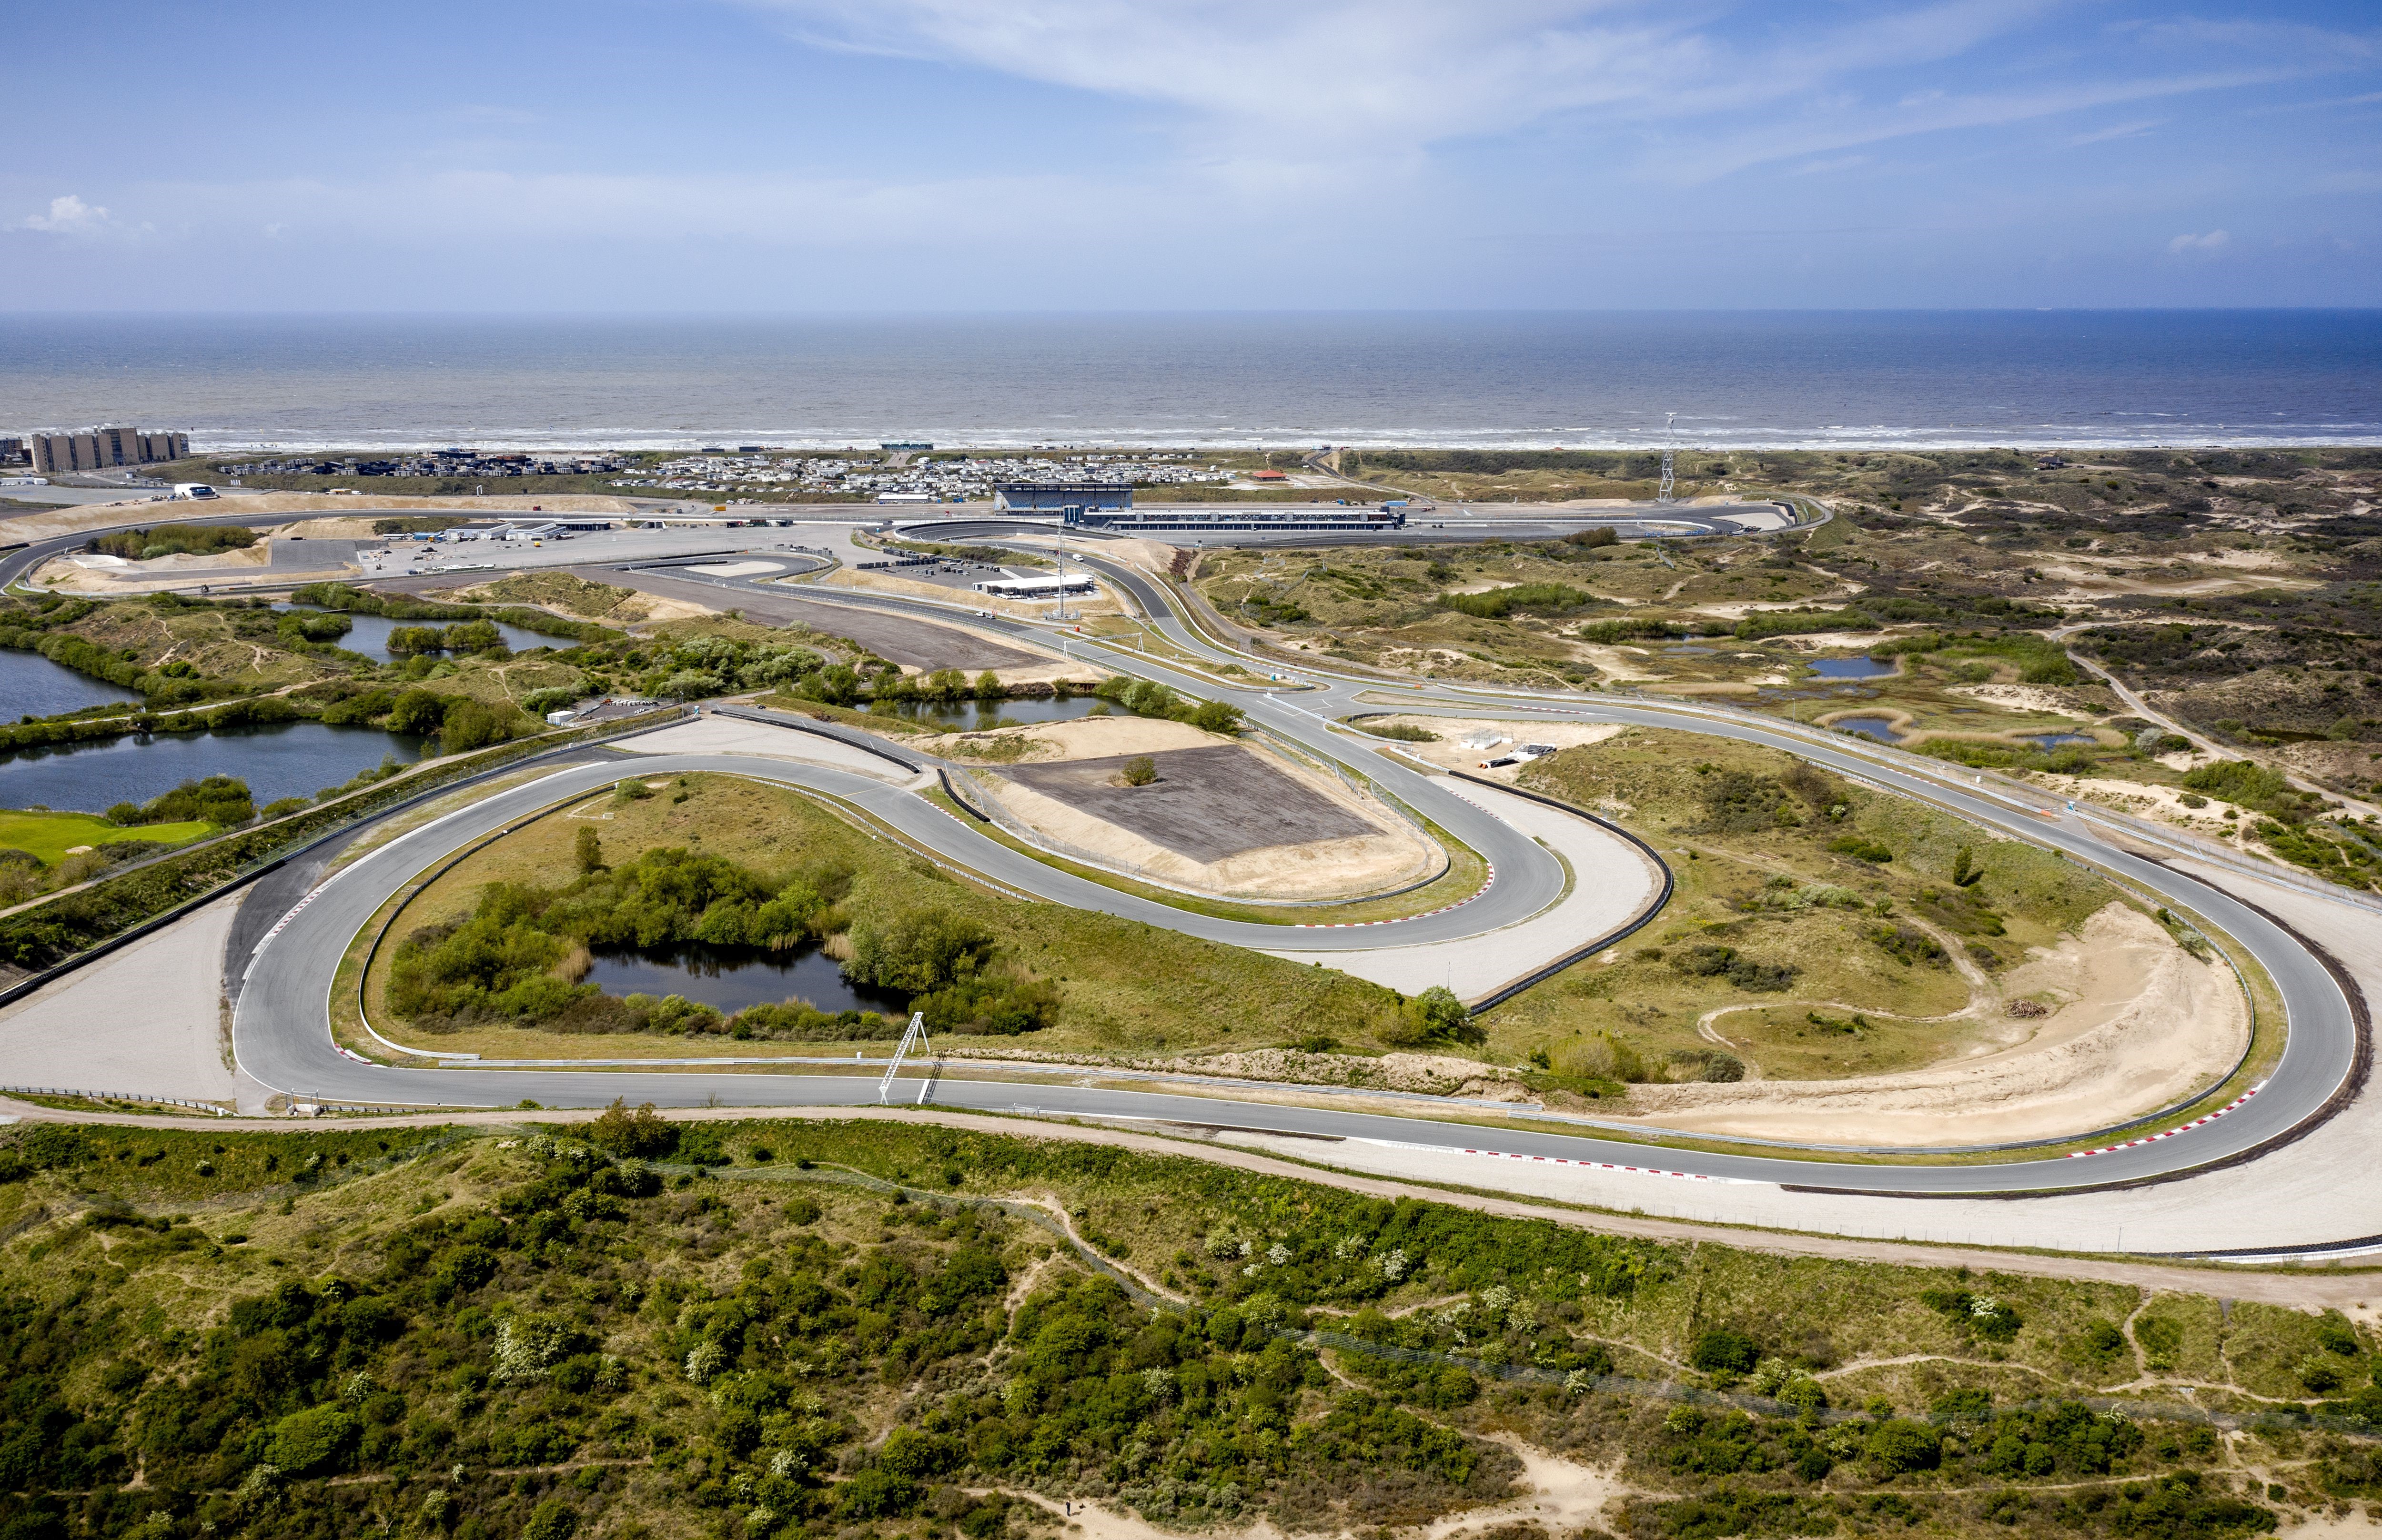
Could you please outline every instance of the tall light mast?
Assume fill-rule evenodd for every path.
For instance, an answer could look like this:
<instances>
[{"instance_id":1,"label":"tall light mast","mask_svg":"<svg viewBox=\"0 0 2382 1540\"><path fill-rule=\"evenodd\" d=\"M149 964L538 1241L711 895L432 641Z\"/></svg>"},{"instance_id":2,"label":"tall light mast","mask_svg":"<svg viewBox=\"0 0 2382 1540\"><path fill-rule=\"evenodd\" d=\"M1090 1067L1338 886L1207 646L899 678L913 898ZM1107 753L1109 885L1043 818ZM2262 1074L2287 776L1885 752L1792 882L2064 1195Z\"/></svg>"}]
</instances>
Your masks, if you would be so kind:
<instances>
[{"instance_id":1,"label":"tall light mast","mask_svg":"<svg viewBox=\"0 0 2382 1540\"><path fill-rule=\"evenodd\" d=\"M1657 498L1658 504L1669 504L1674 500L1676 441L1673 424L1677 413L1670 412L1666 414L1665 440L1661 458L1661 472Z\"/></svg>"}]
</instances>

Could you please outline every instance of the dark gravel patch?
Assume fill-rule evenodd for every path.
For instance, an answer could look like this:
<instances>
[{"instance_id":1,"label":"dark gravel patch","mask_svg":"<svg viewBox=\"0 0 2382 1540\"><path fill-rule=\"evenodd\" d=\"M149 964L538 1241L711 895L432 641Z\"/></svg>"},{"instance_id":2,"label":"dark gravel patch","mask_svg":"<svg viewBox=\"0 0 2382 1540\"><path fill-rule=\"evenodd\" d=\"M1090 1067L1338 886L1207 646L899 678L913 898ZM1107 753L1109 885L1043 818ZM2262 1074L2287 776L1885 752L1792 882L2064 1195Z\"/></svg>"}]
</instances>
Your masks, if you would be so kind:
<instances>
[{"instance_id":1,"label":"dark gravel patch","mask_svg":"<svg viewBox=\"0 0 2382 1540\"><path fill-rule=\"evenodd\" d=\"M1374 834L1375 826L1236 745L1219 745L1151 753L1160 776L1154 783L1137 788L1113 784L1133 755L1011 767L1001 773L1030 789L1073 805L1197 862L1209 863L1252 849Z\"/></svg>"}]
</instances>

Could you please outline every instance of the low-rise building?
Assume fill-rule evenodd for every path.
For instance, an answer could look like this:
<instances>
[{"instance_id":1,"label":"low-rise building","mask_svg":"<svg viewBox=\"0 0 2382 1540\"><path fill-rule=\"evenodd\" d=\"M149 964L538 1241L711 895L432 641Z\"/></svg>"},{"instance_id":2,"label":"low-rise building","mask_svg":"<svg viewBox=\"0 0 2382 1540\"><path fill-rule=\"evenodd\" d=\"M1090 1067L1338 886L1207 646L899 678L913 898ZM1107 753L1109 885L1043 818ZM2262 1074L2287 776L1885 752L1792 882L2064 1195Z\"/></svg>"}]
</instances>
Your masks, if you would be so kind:
<instances>
[{"instance_id":1,"label":"low-rise building","mask_svg":"<svg viewBox=\"0 0 2382 1540\"><path fill-rule=\"evenodd\" d=\"M994 486L994 506L1001 511L1057 513L1071 507L1086 512L1126 510L1133 508L1133 484L1123 482L1008 482Z\"/></svg>"}]
</instances>

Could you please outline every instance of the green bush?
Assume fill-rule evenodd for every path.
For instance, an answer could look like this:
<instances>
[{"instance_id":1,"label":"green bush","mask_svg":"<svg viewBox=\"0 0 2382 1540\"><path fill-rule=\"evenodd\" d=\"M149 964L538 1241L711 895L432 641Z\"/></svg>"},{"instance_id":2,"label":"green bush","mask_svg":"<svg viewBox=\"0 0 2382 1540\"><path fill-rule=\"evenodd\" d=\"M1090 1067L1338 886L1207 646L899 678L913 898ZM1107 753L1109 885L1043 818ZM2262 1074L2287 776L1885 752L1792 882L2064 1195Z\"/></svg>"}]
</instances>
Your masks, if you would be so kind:
<instances>
[{"instance_id":1,"label":"green bush","mask_svg":"<svg viewBox=\"0 0 2382 1540\"><path fill-rule=\"evenodd\" d=\"M964 979L973 978L991 956L994 943L990 935L970 921L940 909L926 909L860 922L852 930L853 955L846 971L853 978L881 986L917 993L939 989Z\"/></svg>"},{"instance_id":2,"label":"green bush","mask_svg":"<svg viewBox=\"0 0 2382 1540\"><path fill-rule=\"evenodd\" d=\"M1885 1475L1934 1468L1941 1458L1941 1437L1937 1430L1928 1424L1909 1419L1893 1418L1881 1423L1869 1434L1863 1450L1872 1466Z\"/></svg>"},{"instance_id":3,"label":"green bush","mask_svg":"<svg viewBox=\"0 0 2382 1540\"><path fill-rule=\"evenodd\" d=\"M1710 1328L1698 1335L1690 1350L1689 1362L1694 1368L1709 1373L1732 1375L1741 1375L1752 1372L1760 1358L1761 1349L1749 1335L1729 1328Z\"/></svg>"},{"instance_id":4,"label":"green bush","mask_svg":"<svg viewBox=\"0 0 2382 1540\"><path fill-rule=\"evenodd\" d=\"M1735 987L1752 992L1777 992L1789 986L1799 971L1793 964L1764 962L1743 956L1734 948L1718 944L1701 944L1683 948L1670 957L1670 967L1691 977L1725 977Z\"/></svg>"},{"instance_id":5,"label":"green bush","mask_svg":"<svg viewBox=\"0 0 2382 1540\"><path fill-rule=\"evenodd\" d=\"M259 536L245 526L171 523L146 529L127 530L95 536L85 549L130 560L143 560L172 554L205 555L253 546Z\"/></svg>"},{"instance_id":6,"label":"green bush","mask_svg":"<svg viewBox=\"0 0 2382 1540\"><path fill-rule=\"evenodd\" d=\"M1537 582L1504 586L1475 593L1442 593L1436 601L1441 607L1480 618L1504 619L1517 611L1544 615L1564 615L1607 603L1582 590L1565 583Z\"/></svg>"},{"instance_id":7,"label":"green bush","mask_svg":"<svg viewBox=\"0 0 2382 1540\"><path fill-rule=\"evenodd\" d=\"M256 814L247 783L228 776L213 776L201 779L190 779L140 806L122 802L109 809L105 815L111 823L129 826L159 823L201 822L231 827L246 823Z\"/></svg>"},{"instance_id":8,"label":"green bush","mask_svg":"<svg viewBox=\"0 0 2382 1540\"><path fill-rule=\"evenodd\" d=\"M358 1418L338 1406L317 1406L283 1417L274 1427L268 1457L273 1463L293 1475L320 1473L338 1469L344 1463L362 1432Z\"/></svg>"},{"instance_id":9,"label":"green bush","mask_svg":"<svg viewBox=\"0 0 2382 1540\"><path fill-rule=\"evenodd\" d=\"M1473 1021L1470 1011L1455 994L1443 986L1430 986L1401 1006L1394 1027L1384 1029L1384 1040L1396 1045L1413 1045L1432 1043L1477 1043L1486 1040L1486 1031Z\"/></svg>"},{"instance_id":10,"label":"green bush","mask_svg":"<svg viewBox=\"0 0 2382 1540\"><path fill-rule=\"evenodd\" d=\"M2300 822L2307 816L2301 795L2281 773L2249 761L2218 761L2188 772L2183 778L2185 788L2286 822Z\"/></svg>"}]
</instances>

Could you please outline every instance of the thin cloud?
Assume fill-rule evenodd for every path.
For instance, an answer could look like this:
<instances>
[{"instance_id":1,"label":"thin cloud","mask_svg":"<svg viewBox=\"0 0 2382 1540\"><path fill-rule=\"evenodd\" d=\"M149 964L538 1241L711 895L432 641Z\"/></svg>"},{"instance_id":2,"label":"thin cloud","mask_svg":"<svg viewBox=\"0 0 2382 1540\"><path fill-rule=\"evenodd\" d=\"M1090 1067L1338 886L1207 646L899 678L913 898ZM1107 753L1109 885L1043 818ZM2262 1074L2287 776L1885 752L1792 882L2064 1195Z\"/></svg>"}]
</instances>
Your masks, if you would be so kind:
<instances>
[{"instance_id":1,"label":"thin cloud","mask_svg":"<svg viewBox=\"0 0 2382 1540\"><path fill-rule=\"evenodd\" d=\"M2207 255L2216 253L2229 244L2230 237L2227 230L2220 228L2202 234L2188 233L2176 236L2168 243L2167 250L2171 254L2185 255L2195 254Z\"/></svg>"},{"instance_id":2,"label":"thin cloud","mask_svg":"<svg viewBox=\"0 0 2382 1540\"><path fill-rule=\"evenodd\" d=\"M1836 25L1779 22L1750 7L1663 6L1652 0L1373 0L1288 6L1253 0L742 0L814 44L964 66L1158 108L1175 116L1185 168L1210 171L1222 185L1298 184L1371 165L1416 163L1450 142L1544 128L1579 137L1609 164L1644 178L1696 184L1769 164L1826 167L1848 153L1907 136L1998 127L2124 104L2268 84L2349 67L2370 55L2370 39L2287 24L2118 25L2101 34L2113 47L2040 57L2021 51L2030 29L2069 9L2058 0L1947 0L1869 10ZM2079 145L2150 131L2157 118L2077 136ZM2176 67L2189 55L2205 67Z\"/></svg>"},{"instance_id":3,"label":"thin cloud","mask_svg":"<svg viewBox=\"0 0 2382 1540\"><path fill-rule=\"evenodd\" d=\"M2165 124L2168 119L2157 118L2127 123L2071 136L2068 141L2069 147L2076 148L2119 140L2140 137Z\"/></svg>"}]
</instances>

